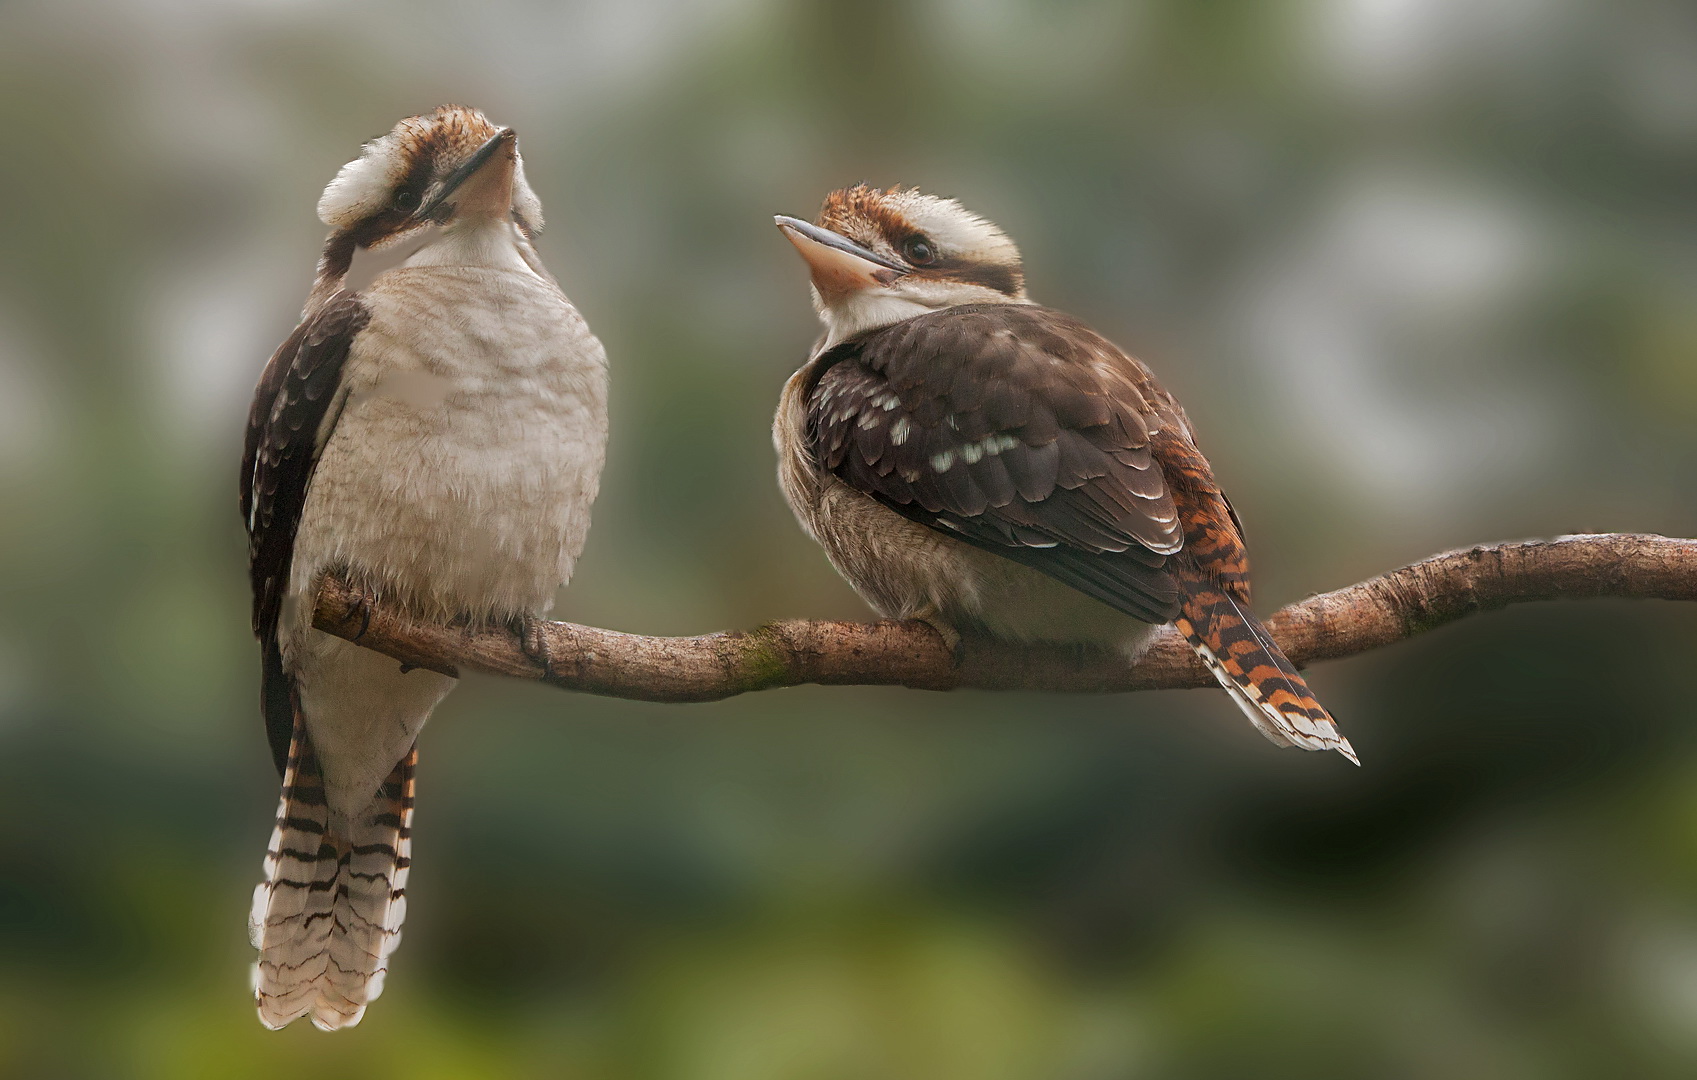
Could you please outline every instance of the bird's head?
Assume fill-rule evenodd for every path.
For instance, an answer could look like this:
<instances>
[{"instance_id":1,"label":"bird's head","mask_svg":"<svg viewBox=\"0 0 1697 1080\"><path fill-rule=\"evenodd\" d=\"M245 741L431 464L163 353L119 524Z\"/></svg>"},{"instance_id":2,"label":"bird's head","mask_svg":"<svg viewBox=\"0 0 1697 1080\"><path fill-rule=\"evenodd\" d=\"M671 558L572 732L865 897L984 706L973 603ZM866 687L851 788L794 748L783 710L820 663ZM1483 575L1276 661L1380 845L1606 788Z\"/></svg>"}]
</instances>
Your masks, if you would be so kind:
<instances>
[{"instance_id":1,"label":"bird's head","mask_svg":"<svg viewBox=\"0 0 1697 1080\"><path fill-rule=\"evenodd\" d=\"M774 221L810 266L816 308L827 327L827 344L926 312L973 303L1027 303L1019 249L996 225L969 212L956 201L896 187L885 190L860 185L832 192L826 198L816 223L779 215Z\"/></svg>"},{"instance_id":2,"label":"bird's head","mask_svg":"<svg viewBox=\"0 0 1697 1080\"><path fill-rule=\"evenodd\" d=\"M404 118L390 132L367 143L359 157L344 166L324 191L317 208L320 219L348 244L363 248L382 246L428 225L448 226L511 221L528 237L542 226L540 203L525 179L514 131L496 127L477 109L445 104L429 114Z\"/></svg>"}]
</instances>

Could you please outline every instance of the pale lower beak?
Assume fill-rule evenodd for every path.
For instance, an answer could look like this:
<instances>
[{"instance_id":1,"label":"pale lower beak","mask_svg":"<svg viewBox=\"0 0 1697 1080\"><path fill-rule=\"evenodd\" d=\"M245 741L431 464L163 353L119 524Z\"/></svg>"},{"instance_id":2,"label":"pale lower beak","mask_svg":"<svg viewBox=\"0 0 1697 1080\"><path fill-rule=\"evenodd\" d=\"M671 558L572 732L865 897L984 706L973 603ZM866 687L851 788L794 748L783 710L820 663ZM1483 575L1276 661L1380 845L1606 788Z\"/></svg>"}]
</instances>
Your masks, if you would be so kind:
<instances>
[{"instance_id":1,"label":"pale lower beak","mask_svg":"<svg viewBox=\"0 0 1697 1080\"><path fill-rule=\"evenodd\" d=\"M431 220L437 217L443 205L451 199L454 203L453 214L484 213L505 218L511 211L512 187L517 165L516 133L507 127L482 144L470 157L442 182L441 187L413 213L418 220Z\"/></svg>"},{"instance_id":2,"label":"pale lower beak","mask_svg":"<svg viewBox=\"0 0 1697 1080\"><path fill-rule=\"evenodd\" d=\"M815 288L826 303L860 290L890 284L907 273L908 268L859 245L838 234L797 218L777 215L774 222L808 263Z\"/></svg>"}]
</instances>

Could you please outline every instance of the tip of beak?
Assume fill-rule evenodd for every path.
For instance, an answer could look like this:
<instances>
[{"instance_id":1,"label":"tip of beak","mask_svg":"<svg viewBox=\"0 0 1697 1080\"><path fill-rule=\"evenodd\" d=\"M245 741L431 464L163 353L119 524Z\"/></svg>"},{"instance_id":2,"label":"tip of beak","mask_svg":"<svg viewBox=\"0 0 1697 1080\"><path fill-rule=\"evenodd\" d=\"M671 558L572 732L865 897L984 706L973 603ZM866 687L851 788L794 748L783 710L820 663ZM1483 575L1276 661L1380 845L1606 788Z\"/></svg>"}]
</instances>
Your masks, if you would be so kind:
<instances>
[{"instance_id":1,"label":"tip of beak","mask_svg":"<svg viewBox=\"0 0 1697 1080\"><path fill-rule=\"evenodd\" d=\"M513 128L502 128L490 140L494 145L492 149L492 155L504 158L513 158L517 152L517 135Z\"/></svg>"},{"instance_id":2,"label":"tip of beak","mask_svg":"<svg viewBox=\"0 0 1697 1080\"><path fill-rule=\"evenodd\" d=\"M809 266L814 286L824 302L831 303L844 296L870 288L889 285L902 275L902 270L884 258L855 244L844 237L800 219L783 215L774 215L774 222L784 236L797 250Z\"/></svg>"}]
</instances>

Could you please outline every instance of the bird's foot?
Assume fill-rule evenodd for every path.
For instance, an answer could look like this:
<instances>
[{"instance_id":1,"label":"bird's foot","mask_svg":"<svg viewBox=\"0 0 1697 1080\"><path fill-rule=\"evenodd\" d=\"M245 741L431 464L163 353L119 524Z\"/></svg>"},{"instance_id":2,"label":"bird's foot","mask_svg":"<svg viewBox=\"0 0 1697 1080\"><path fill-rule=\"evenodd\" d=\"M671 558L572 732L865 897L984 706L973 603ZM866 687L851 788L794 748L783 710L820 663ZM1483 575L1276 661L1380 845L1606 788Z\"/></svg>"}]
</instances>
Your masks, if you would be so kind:
<instances>
[{"instance_id":1,"label":"bird's foot","mask_svg":"<svg viewBox=\"0 0 1697 1080\"><path fill-rule=\"evenodd\" d=\"M350 599L350 621L357 615L359 630L348 639L357 644L369 630L372 622L373 610L378 598L375 592L363 583L350 577L344 578Z\"/></svg>"},{"instance_id":2,"label":"bird's foot","mask_svg":"<svg viewBox=\"0 0 1697 1080\"><path fill-rule=\"evenodd\" d=\"M925 623L938 633L958 664L962 656L963 638L961 634L950 622L946 621L934 607L929 606L913 614L912 619Z\"/></svg>"},{"instance_id":3,"label":"bird's foot","mask_svg":"<svg viewBox=\"0 0 1697 1080\"><path fill-rule=\"evenodd\" d=\"M553 674L551 645L547 628L547 621L532 613L525 613L515 618L513 628L520 640L521 648L526 655L541 664L543 678L551 678Z\"/></svg>"}]
</instances>

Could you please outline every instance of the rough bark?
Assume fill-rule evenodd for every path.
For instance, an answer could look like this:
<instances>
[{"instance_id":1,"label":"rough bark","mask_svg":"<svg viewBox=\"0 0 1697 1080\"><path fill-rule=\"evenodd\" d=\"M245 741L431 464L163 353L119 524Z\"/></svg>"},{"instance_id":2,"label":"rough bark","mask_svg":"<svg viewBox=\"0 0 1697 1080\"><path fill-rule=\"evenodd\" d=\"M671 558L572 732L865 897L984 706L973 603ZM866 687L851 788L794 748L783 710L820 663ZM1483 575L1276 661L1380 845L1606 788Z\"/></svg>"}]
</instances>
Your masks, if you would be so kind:
<instances>
[{"instance_id":1,"label":"rough bark","mask_svg":"<svg viewBox=\"0 0 1697 1080\"><path fill-rule=\"evenodd\" d=\"M461 667L546 682L561 688L630 699L671 702L711 701L753 691L810 683L833 685L897 685L934 691L965 688L1100 692L1211 686L1214 682L1171 627L1161 627L1136 665L1108 651L1052 646L1019 646L969 639L954 648L933 628L921 622L783 621L748 631L727 631L692 637L649 637L560 622L541 622L534 627L547 649L526 648L525 635L514 628L453 626L417 622L391 606L361 595L340 578L323 579L315 613L315 626L413 665L455 675ZM1524 602L1601 597L1697 600L1697 540L1638 534L1600 534L1485 545L1437 555L1360 583L1287 606L1265 620L1286 654L1299 666L1379 648L1478 612Z\"/></svg>"}]
</instances>

